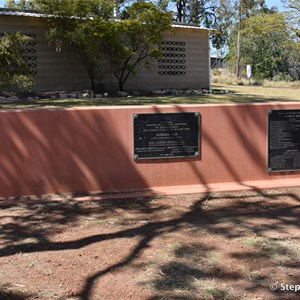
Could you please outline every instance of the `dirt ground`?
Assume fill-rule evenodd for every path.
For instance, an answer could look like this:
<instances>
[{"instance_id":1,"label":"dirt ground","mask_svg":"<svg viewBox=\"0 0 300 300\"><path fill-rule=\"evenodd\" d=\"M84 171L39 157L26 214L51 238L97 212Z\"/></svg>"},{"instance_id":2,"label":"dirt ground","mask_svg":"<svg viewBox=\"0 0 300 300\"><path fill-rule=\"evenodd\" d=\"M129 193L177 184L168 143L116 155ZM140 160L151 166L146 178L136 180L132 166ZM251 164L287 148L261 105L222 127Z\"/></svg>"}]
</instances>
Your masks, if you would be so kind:
<instances>
[{"instance_id":1,"label":"dirt ground","mask_svg":"<svg viewBox=\"0 0 300 300\"><path fill-rule=\"evenodd\" d=\"M17 205L1 203L0 211L0 299L63 299L67 300L124 299L143 299L147 300L170 299L182 300L199 299L300 299L300 188L224 193L212 193L204 195L182 195L136 199L102 200L97 201L97 195L90 196L93 201L76 201L76 195L64 195L65 201L55 201L54 195L49 202L34 201Z\"/></svg>"}]
</instances>

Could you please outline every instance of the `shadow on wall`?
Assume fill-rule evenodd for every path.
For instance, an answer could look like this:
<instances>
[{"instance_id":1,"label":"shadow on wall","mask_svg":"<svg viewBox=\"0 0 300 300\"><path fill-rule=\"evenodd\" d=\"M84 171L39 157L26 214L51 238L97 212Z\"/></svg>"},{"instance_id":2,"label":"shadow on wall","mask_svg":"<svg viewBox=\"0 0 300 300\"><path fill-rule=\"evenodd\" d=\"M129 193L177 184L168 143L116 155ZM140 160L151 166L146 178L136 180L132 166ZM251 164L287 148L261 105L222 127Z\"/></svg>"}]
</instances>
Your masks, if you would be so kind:
<instances>
[{"instance_id":1,"label":"shadow on wall","mask_svg":"<svg viewBox=\"0 0 300 300\"><path fill-rule=\"evenodd\" d=\"M107 193L147 190L164 187L173 187L193 185L204 186L207 193L211 191L210 184L235 182L241 186L254 188L244 182L285 178L297 178L298 174L268 174L266 153L267 143L267 112L269 108L291 107L283 104L246 104L240 105L150 106L70 109L11 111L0 112L0 151L1 158L0 167L0 197L12 197L22 195L39 195L52 193L97 191ZM201 158L186 158L134 161L133 156L133 113L144 113L178 112L199 112L201 116Z\"/></svg>"},{"instance_id":2,"label":"shadow on wall","mask_svg":"<svg viewBox=\"0 0 300 300\"><path fill-rule=\"evenodd\" d=\"M124 130L124 124L131 129L131 111L100 109L0 112L0 127L5 129L0 132L1 147L0 154L2 159L0 175L1 189L6 191L8 195L24 193L35 194L57 191L115 190L151 187L148 173L142 173L151 163L147 162L136 165L132 158L132 146L128 147L132 140L132 133ZM282 230L289 225L299 229L299 205L286 208L279 203L273 204L271 214L266 205L268 200L279 199L280 195L272 196L258 190L260 196L267 197L264 201L257 202L254 209L246 200L242 207L239 203L220 208L216 207L207 212L203 207L204 203L215 198L209 194L201 197L184 213L177 216L107 233L101 233L68 241L54 241L50 238L57 233L54 224L79 224L81 216L87 216L96 213L75 203L50 203L46 205L27 204L28 212L25 216L16 216L7 224L1 227L1 238L5 241L1 244L0 257L12 256L17 253L31 253L77 249L108 240L116 240L124 238L136 239L135 245L129 253L117 262L104 267L86 278L84 286L77 296L82 300L91 299L92 290L96 282L107 274L116 272L133 263L143 250L149 247L152 241L167 232L171 234L180 231L187 226L203 230L229 240L243 236L245 231L236 231L235 225L245 228L262 237L267 238L267 232L274 230ZM185 170L186 174L194 174L194 180L206 186L209 192L209 184L216 178L221 181L226 173L227 181L235 181L243 185L247 168L265 179L266 167L265 150L266 136L266 106L263 110L257 106L221 107L204 106L196 107L202 115L202 153L201 160L190 160ZM208 271L180 263L172 262L160 267L166 277L152 281L157 292L162 293L163 288L171 293L173 284L189 288L191 276L197 279L211 277L225 276L234 279L242 278L242 274L222 270ZM98 217L106 217L105 213L117 211L135 210L150 215L156 211L165 211L166 207L153 203L150 198L138 201L133 199L116 201L99 202ZM277 221L258 230L250 222L253 217ZM183 112L187 110L180 106L164 109L155 106L154 112L173 111ZM175 163L180 171L183 166L184 160L165 161L166 166L171 168ZM217 228L223 217L233 220L226 228ZM191 251L211 251L201 244L193 246ZM17 239L33 238L34 240L13 245ZM54 226L37 227L35 223L41 221ZM161 162L153 162L156 171L161 168ZM174 252L180 255L187 249L177 248ZM285 195L299 202L297 195ZM235 257L242 257L243 253L234 253ZM175 272L180 278L174 279ZM258 148L255 143L264 145ZM246 255L255 255L254 251ZM246 127L241 129L240 123ZM225 137L229 132L231 137ZM243 164L237 164L240 159ZM257 138L254 143L253 136ZM172 283L166 287L167 282Z\"/></svg>"},{"instance_id":3,"label":"shadow on wall","mask_svg":"<svg viewBox=\"0 0 300 300\"><path fill-rule=\"evenodd\" d=\"M147 187L147 183L135 168L131 153L126 144L130 144L131 135L124 130L122 136L118 136L121 130L119 123L111 121L111 113L118 120L118 111L109 112L104 110L53 110L2 112L0 116L1 131L0 136L1 144L0 148L1 162L0 181L2 196L37 195L59 192L115 191L131 189L137 187Z\"/></svg>"}]
</instances>

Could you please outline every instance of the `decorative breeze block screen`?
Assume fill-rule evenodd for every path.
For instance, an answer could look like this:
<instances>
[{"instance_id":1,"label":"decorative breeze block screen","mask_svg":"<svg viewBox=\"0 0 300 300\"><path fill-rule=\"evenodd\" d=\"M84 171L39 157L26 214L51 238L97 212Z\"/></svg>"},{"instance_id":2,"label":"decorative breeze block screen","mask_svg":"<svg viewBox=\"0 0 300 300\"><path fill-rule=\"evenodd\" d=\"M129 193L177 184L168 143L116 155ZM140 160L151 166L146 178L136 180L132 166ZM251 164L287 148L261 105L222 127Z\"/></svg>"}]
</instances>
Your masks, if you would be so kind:
<instances>
[{"instance_id":1,"label":"decorative breeze block screen","mask_svg":"<svg viewBox=\"0 0 300 300\"><path fill-rule=\"evenodd\" d=\"M35 34L23 33L23 35L25 35L31 38L30 40L23 45L23 57L30 68L31 72L32 70L32 75L36 75L37 73L37 67L36 48L36 36ZM0 38L2 35L2 37L7 33L2 33L4 32L0 33Z\"/></svg>"},{"instance_id":2,"label":"decorative breeze block screen","mask_svg":"<svg viewBox=\"0 0 300 300\"><path fill-rule=\"evenodd\" d=\"M182 41L175 41L165 40L167 41L163 41L161 48L162 53L162 57L159 61L159 75L165 75L182 76L186 74L185 68L186 69L185 62L186 64L185 55L186 47L186 43Z\"/></svg>"},{"instance_id":3,"label":"decorative breeze block screen","mask_svg":"<svg viewBox=\"0 0 300 300\"><path fill-rule=\"evenodd\" d=\"M34 34L24 34L27 36L31 38L24 46L24 51L23 55L25 60L29 66L31 70L33 75L36 75L37 73L37 67L36 48L36 35Z\"/></svg>"}]
</instances>

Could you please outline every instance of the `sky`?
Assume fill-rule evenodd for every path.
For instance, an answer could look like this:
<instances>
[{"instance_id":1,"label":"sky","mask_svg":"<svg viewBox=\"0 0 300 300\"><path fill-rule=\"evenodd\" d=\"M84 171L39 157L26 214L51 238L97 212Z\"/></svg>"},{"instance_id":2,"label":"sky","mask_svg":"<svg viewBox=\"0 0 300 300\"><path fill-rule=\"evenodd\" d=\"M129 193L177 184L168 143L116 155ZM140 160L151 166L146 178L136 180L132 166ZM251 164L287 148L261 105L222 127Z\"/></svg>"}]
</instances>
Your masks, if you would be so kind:
<instances>
[{"instance_id":1,"label":"sky","mask_svg":"<svg viewBox=\"0 0 300 300\"><path fill-rule=\"evenodd\" d=\"M277 6L279 10L280 11L284 10L281 0L266 0L267 5L268 7ZM4 7L5 0L0 0L0 7Z\"/></svg>"},{"instance_id":2,"label":"sky","mask_svg":"<svg viewBox=\"0 0 300 300\"><path fill-rule=\"evenodd\" d=\"M284 8L281 1L279 0L266 0L266 3L268 7L277 6L277 8L280 10L278 11L284 10Z\"/></svg>"}]
</instances>

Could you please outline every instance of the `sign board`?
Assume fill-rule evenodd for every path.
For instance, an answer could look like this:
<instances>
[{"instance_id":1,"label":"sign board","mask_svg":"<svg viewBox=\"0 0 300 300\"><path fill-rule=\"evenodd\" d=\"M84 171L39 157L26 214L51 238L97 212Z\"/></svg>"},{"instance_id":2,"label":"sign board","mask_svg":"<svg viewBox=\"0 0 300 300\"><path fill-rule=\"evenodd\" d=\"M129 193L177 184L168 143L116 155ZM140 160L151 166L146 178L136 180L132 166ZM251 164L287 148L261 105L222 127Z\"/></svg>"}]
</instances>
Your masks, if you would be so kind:
<instances>
[{"instance_id":1,"label":"sign board","mask_svg":"<svg viewBox=\"0 0 300 300\"><path fill-rule=\"evenodd\" d=\"M157 159L166 158L189 157L196 157L200 155L200 113L196 112L188 113L156 113L134 114L133 117L134 141L134 160L145 159Z\"/></svg>"},{"instance_id":2,"label":"sign board","mask_svg":"<svg viewBox=\"0 0 300 300\"><path fill-rule=\"evenodd\" d=\"M251 65L247 65L246 68L247 73L247 77L249 80L252 76L252 69Z\"/></svg>"},{"instance_id":3,"label":"sign board","mask_svg":"<svg viewBox=\"0 0 300 300\"><path fill-rule=\"evenodd\" d=\"M300 110L298 109L286 110L270 110L268 114L268 172L283 171L300 171Z\"/></svg>"}]
</instances>

